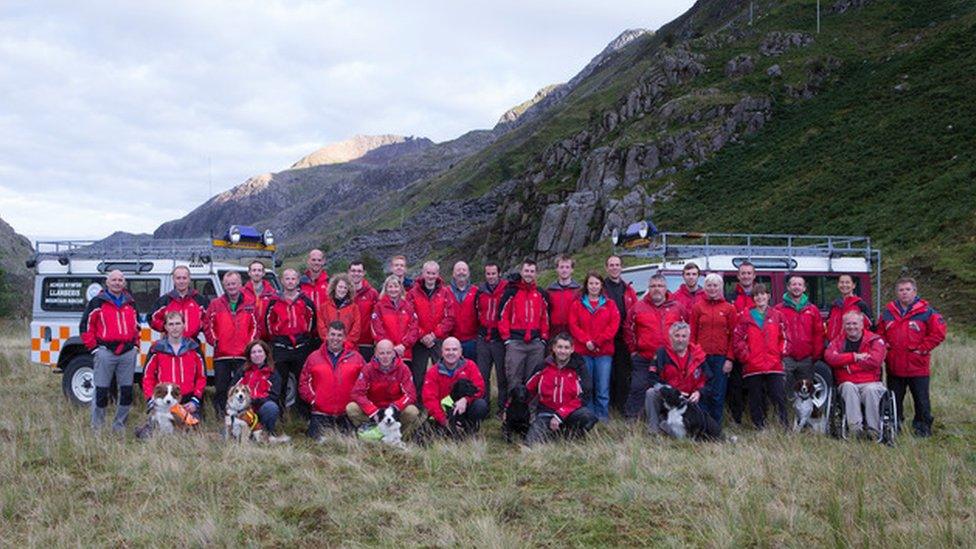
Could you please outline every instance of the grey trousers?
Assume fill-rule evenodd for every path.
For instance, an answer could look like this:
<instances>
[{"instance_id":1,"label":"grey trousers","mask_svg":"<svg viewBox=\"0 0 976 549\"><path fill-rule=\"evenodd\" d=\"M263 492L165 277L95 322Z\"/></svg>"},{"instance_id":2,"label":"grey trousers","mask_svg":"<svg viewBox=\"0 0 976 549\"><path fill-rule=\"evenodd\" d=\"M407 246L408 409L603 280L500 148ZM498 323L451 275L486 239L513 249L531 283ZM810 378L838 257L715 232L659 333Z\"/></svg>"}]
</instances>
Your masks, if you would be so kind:
<instances>
[{"instance_id":1,"label":"grey trousers","mask_svg":"<svg viewBox=\"0 0 976 549\"><path fill-rule=\"evenodd\" d=\"M110 387L114 376L119 391L118 404L112 430L123 431L132 404L134 372L139 349L134 348L120 355L116 355L105 347L98 347L94 353L94 381L96 392L95 396L92 400L92 413L91 424L93 429L97 430L103 427L105 422Z\"/></svg>"},{"instance_id":2,"label":"grey trousers","mask_svg":"<svg viewBox=\"0 0 976 549\"><path fill-rule=\"evenodd\" d=\"M490 388L491 372L493 368L496 373L496 384L498 396L499 409L504 405L507 399L508 386L506 377L505 364L506 347L503 341L496 339L492 341L485 341L479 337L476 348L476 361L485 384L485 400L490 404Z\"/></svg>"},{"instance_id":3,"label":"grey trousers","mask_svg":"<svg viewBox=\"0 0 976 549\"><path fill-rule=\"evenodd\" d=\"M545 345L537 338L529 342L519 339L511 339L506 343L505 356L505 371L509 391L520 385L524 385L536 366L540 365L544 359Z\"/></svg>"},{"instance_id":4,"label":"grey trousers","mask_svg":"<svg viewBox=\"0 0 976 549\"><path fill-rule=\"evenodd\" d=\"M875 432L880 432L881 428L880 413L880 402L886 390L885 386L880 382L874 382L858 384L846 382L839 385L839 390L845 406L846 421L850 430L855 433L862 430L862 425ZM864 408L863 415L861 410L862 404Z\"/></svg>"}]
</instances>

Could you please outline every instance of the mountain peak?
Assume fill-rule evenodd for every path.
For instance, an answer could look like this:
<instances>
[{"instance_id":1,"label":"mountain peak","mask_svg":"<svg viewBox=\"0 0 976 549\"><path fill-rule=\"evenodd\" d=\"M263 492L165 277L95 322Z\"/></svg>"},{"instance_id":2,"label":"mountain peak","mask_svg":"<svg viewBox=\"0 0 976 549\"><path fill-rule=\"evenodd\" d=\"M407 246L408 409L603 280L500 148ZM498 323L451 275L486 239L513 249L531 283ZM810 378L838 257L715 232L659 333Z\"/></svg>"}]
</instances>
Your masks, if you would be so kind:
<instances>
[{"instance_id":1,"label":"mountain peak","mask_svg":"<svg viewBox=\"0 0 976 549\"><path fill-rule=\"evenodd\" d=\"M356 135L349 139L327 145L300 159L292 165L291 169L309 168L316 166L348 162L362 158L368 153L381 147L407 143L424 145L429 139L419 137L394 135L390 134L382 135Z\"/></svg>"}]
</instances>

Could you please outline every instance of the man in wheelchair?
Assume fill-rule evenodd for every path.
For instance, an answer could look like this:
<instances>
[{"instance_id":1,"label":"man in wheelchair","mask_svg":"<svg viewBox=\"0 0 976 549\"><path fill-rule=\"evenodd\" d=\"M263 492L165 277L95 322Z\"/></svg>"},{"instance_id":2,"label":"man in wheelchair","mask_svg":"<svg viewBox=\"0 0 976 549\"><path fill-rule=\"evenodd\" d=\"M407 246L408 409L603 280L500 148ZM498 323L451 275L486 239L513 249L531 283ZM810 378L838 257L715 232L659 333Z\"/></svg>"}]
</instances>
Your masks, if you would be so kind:
<instances>
[{"instance_id":1,"label":"man in wheelchair","mask_svg":"<svg viewBox=\"0 0 976 549\"><path fill-rule=\"evenodd\" d=\"M824 355L825 362L831 366L844 409L844 413L849 436L858 437L866 426L868 436L874 440L880 440L882 430L881 403L887 391L881 380L882 366L886 351L885 343L881 337L865 329L863 314L859 311L850 311L843 316L843 333L830 342Z\"/></svg>"}]
</instances>

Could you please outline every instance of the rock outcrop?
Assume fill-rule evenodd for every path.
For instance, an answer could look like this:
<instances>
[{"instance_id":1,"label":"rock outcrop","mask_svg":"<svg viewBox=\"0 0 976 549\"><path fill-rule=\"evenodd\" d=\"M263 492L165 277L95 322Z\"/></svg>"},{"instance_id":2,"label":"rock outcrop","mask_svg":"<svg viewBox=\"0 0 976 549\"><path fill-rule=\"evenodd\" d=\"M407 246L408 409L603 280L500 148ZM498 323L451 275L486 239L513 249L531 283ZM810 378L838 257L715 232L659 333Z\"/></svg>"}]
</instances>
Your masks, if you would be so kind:
<instances>
[{"instance_id":1,"label":"rock outcrop","mask_svg":"<svg viewBox=\"0 0 976 549\"><path fill-rule=\"evenodd\" d=\"M427 138L407 137L387 134L374 136L366 135L357 135L347 140L327 145L300 159L292 165L290 169L308 168L323 165L343 163L355 160L374 163L381 163L402 155L420 151L435 144Z\"/></svg>"},{"instance_id":2,"label":"rock outcrop","mask_svg":"<svg viewBox=\"0 0 976 549\"><path fill-rule=\"evenodd\" d=\"M33 249L29 240L15 231L8 223L0 218L0 267L3 271L3 279L0 288L4 291L0 298L0 312L19 317L23 317L29 315L31 309L33 290L33 273L26 268L25 262L33 253Z\"/></svg>"},{"instance_id":3,"label":"rock outcrop","mask_svg":"<svg viewBox=\"0 0 976 549\"><path fill-rule=\"evenodd\" d=\"M808 46L814 42L813 36L808 33L798 32L787 32L775 31L767 34L759 46L759 52L764 56L779 56L794 48L800 48Z\"/></svg>"}]
</instances>

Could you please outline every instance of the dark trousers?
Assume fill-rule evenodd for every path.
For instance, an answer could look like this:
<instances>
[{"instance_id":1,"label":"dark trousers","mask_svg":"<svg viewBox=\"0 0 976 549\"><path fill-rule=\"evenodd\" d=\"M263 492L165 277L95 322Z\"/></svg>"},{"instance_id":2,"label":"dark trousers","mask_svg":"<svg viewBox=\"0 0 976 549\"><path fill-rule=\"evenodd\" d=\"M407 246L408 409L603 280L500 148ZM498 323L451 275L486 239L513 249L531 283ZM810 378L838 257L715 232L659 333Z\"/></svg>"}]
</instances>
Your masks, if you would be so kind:
<instances>
[{"instance_id":1,"label":"dark trousers","mask_svg":"<svg viewBox=\"0 0 976 549\"><path fill-rule=\"evenodd\" d=\"M217 416L218 420L222 421L225 413L228 392L231 386L232 379L236 379L240 377L240 371L244 363L244 359L232 358L223 358L213 360L214 370L214 381L215 391L213 399L213 403Z\"/></svg>"},{"instance_id":2,"label":"dark trousers","mask_svg":"<svg viewBox=\"0 0 976 549\"><path fill-rule=\"evenodd\" d=\"M483 399L475 399L469 403L464 413L456 417L448 415L448 427L443 426L431 419L427 421L422 431L419 435L423 441L436 437L463 438L475 434L479 431L481 422L487 417L489 410L487 402Z\"/></svg>"},{"instance_id":3,"label":"dark trousers","mask_svg":"<svg viewBox=\"0 0 976 549\"><path fill-rule=\"evenodd\" d=\"M551 431L549 424L553 416L552 412L543 412L538 414L533 421L526 437L526 444L530 446L547 441L557 436L572 438L581 438L597 423L598 419L588 407L582 406L568 415L560 425L558 431Z\"/></svg>"},{"instance_id":4,"label":"dark trousers","mask_svg":"<svg viewBox=\"0 0 976 549\"><path fill-rule=\"evenodd\" d=\"M706 386L709 396L701 401L701 407L720 427L722 424L723 412L728 376L724 373L723 369L726 358L724 355L706 355L706 365L709 370L708 380Z\"/></svg>"},{"instance_id":5,"label":"dark trousers","mask_svg":"<svg viewBox=\"0 0 976 549\"><path fill-rule=\"evenodd\" d=\"M749 409L752 422L757 429L765 429L766 421L766 406L768 401L772 403L784 428L788 427L785 386L785 374L759 374L748 376L744 380L748 390Z\"/></svg>"},{"instance_id":6,"label":"dark trousers","mask_svg":"<svg viewBox=\"0 0 976 549\"><path fill-rule=\"evenodd\" d=\"M310 416L307 432L307 436L313 439L317 439L330 429L344 434L352 432L353 426L347 415L332 416L323 414L313 413Z\"/></svg>"},{"instance_id":7,"label":"dark trousers","mask_svg":"<svg viewBox=\"0 0 976 549\"><path fill-rule=\"evenodd\" d=\"M477 355L477 340L475 339L468 340L462 341L461 340L462 356L467 359L476 361Z\"/></svg>"},{"instance_id":8,"label":"dark trousers","mask_svg":"<svg viewBox=\"0 0 976 549\"><path fill-rule=\"evenodd\" d=\"M725 400L734 423L741 424L745 405L744 393L747 388L743 380L742 373L743 366L740 362L734 361L732 370L728 376L727 380Z\"/></svg>"},{"instance_id":9,"label":"dark trousers","mask_svg":"<svg viewBox=\"0 0 976 549\"><path fill-rule=\"evenodd\" d=\"M307 417L310 409L307 403L297 397L297 385L307 357L315 349L307 345L296 347L288 347L275 345L272 350L275 368L281 379L281 393L279 397L279 407L283 412L287 407L287 399L290 389L291 379L293 375L295 401L294 406L302 417Z\"/></svg>"},{"instance_id":10,"label":"dark trousers","mask_svg":"<svg viewBox=\"0 0 976 549\"><path fill-rule=\"evenodd\" d=\"M437 339L432 347L428 348L419 342L414 345L412 352L412 360L410 367L418 397L421 395L424 380L428 366L428 362L435 363L440 360L440 355L441 341Z\"/></svg>"},{"instance_id":11,"label":"dark trousers","mask_svg":"<svg viewBox=\"0 0 976 549\"><path fill-rule=\"evenodd\" d=\"M633 364L628 391L623 412L626 419L637 419L644 410L646 394L647 390L651 388L651 376L649 369L651 362L640 355L635 355L632 360Z\"/></svg>"},{"instance_id":12,"label":"dark trousers","mask_svg":"<svg viewBox=\"0 0 976 549\"><path fill-rule=\"evenodd\" d=\"M631 361L631 356L622 335L618 335L614 341L614 352L611 369L610 392L610 407L627 415L627 405L630 400L632 382L631 378L634 367ZM643 394L641 400L641 407L643 402Z\"/></svg>"},{"instance_id":13,"label":"dark trousers","mask_svg":"<svg viewBox=\"0 0 976 549\"><path fill-rule=\"evenodd\" d=\"M911 392L915 413L912 425L916 434L925 435L930 434L933 421L929 394L930 376L916 377L902 377L889 374L887 378L887 387L894 392L898 413L899 425L904 422L904 415L903 404L907 389Z\"/></svg>"},{"instance_id":14,"label":"dark trousers","mask_svg":"<svg viewBox=\"0 0 976 549\"><path fill-rule=\"evenodd\" d=\"M479 337L477 342L476 355L476 360L485 385L485 399L490 407L491 397L490 383L492 368L495 371L499 408L507 401L507 381L505 373L505 345L503 341L496 339L492 341L485 341Z\"/></svg>"},{"instance_id":15,"label":"dark trousers","mask_svg":"<svg viewBox=\"0 0 976 549\"><path fill-rule=\"evenodd\" d=\"M358 350L360 354L363 358L364 362L368 363L373 358L374 352L374 345L359 345Z\"/></svg>"}]
</instances>

